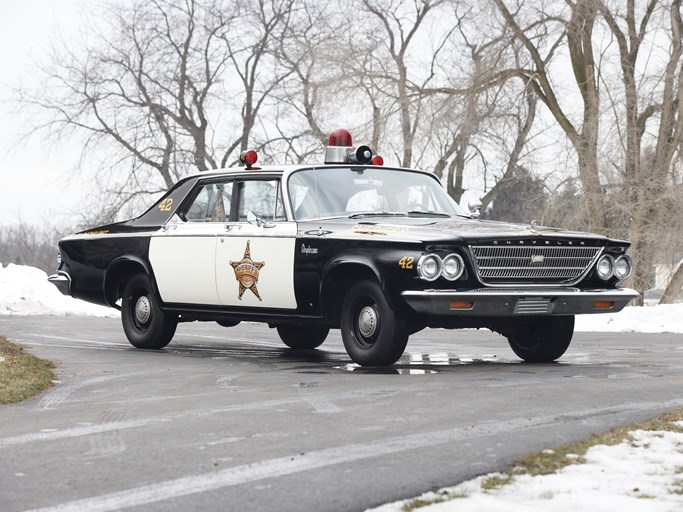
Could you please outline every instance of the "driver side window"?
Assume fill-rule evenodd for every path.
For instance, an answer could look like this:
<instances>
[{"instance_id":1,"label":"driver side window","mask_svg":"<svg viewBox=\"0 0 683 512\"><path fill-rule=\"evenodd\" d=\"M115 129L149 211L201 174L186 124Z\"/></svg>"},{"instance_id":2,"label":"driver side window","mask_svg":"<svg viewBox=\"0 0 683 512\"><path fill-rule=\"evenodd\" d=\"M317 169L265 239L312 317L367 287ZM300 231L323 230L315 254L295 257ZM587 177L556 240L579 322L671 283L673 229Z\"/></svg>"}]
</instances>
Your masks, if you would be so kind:
<instances>
[{"instance_id":1,"label":"driver side window","mask_svg":"<svg viewBox=\"0 0 683 512\"><path fill-rule=\"evenodd\" d=\"M232 193L233 185L231 181L227 183L214 183L203 185L188 209L185 214L185 220L189 222L226 222L229 218L232 199Z\"/></svg>"},{"instance_id":2,"label":"driver side window","mask_svg":"<svg viewBox=\"0 0 683 512\"><path fill-rule=\"evenodd\" d=\"M286 220L281 195L280 184L280 180L250 180L238 183L239 191L239 200L237 209L238 221L245 222L249 211L265 221L282 221Z\"/></svg>"}]
</instances>

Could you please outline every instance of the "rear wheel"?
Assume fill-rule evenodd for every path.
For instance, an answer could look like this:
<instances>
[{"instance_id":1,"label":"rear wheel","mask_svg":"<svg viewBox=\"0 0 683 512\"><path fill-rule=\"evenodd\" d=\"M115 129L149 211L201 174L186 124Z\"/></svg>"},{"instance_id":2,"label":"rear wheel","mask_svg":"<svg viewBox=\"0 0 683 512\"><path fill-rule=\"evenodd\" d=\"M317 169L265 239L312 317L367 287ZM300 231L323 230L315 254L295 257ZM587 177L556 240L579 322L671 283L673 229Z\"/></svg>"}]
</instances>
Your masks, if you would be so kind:
<instances>
[{"instance_id":1,"label":"rear wheel","mask_svg":"<svg viewBox=\"0 0 683 512\"><path fill-rule=\"evenodd\" d=\"M574 329L574 316L553 316L528 319L511 333L507 335L508 342L514 353L526 362L535 363L546 363L551 362L561 357L570 345Z\"/></svg>"},{"instance_id":2,"label":"rear wheel","mask_svg":"<svg viewBox=\"0 0 683 512\"><path fill-rule=\"evenodd\" d=\"M321 345L327 337L330 329L326 327L290 325L277 325L277 331L282 341L289 347L295 349L314 349Z\"/></svg>"},{"instance_id":3,"label":"rear wheel","mask_svg":"<svg viewBox=\"0 0 683 512\"><path fill-rule=\"evenodd\" d=\"M409 334L409 330L407 322L398 317L387 301L382 290L377 282L370 280L365 280L357 283L350 288L342 305L340 322L342 338L348 354L355 363L365 366L386 366L394 364L404 352Z\"/></svg>"},{"instance_id":4,"label":"rear wheel","mask_svg":"<svg viewBox=\"0 0 683 512\"><path fill-rule=\"evenodd\" d=\"M164 312L160 307L154 293L148 276L144 274L137 274L128 281L123 291L121 315L124 331L130 343L137 348L152 349L160 349L168 345L174 335L178 321L177 317Z\"/></svg>"}]
</instances>

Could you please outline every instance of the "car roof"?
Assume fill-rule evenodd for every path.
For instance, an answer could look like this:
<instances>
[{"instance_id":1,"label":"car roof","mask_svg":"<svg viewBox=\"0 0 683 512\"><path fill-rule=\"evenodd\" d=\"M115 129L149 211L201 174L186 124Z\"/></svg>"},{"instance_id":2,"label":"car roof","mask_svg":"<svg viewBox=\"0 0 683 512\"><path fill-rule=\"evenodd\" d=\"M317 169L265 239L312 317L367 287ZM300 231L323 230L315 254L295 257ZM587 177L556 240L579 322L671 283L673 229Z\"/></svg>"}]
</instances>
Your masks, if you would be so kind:
<instances>
[{"instance_id":1,"label":"car roof","mask_svg":"<svg viewBox=\"0 0 683 512\"><path fill-rule=\"evenodd\" d=\"M312 164L255 166L250 169L240 166L202 171L199 171L185 177L182 181L190 179L202 179L226 176L252 176L260 174L280 175L285 176L299 170L304 170L317 169L322 170L332 168L346 168L353 167L366 168L389 169L401 171L407 171L423 173L433 176L433 173L419 169L398 167L399 166L375 166L368 164L364 165L347 163L345 164Z\"/></svg>"}]
</instances>

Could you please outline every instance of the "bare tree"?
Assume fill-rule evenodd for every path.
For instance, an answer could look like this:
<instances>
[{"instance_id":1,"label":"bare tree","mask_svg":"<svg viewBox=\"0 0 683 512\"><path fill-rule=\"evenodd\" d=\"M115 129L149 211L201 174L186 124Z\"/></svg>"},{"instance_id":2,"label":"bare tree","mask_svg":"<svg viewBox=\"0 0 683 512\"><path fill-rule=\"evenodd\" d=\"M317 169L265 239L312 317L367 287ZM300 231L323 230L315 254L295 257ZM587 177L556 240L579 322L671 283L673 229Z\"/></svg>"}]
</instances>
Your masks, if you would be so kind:
<instances>
[{"instance_id":1,"label":"bare tree","mask_svg":"<svg viewBox=\"0 0 683 512\"><path fill-rule=\"evenodd\" d=\"M416 0L412 5L412 10L406 7L404 3L392 0L381 3L373 0L361 0L361 7L378 21L378 32L372 31L367 33L367 37L376 42L376 47L385 50L372 52L372 58L381 60L387 58L390 66L378 61L375 69L383 70L373 79L384 82L391 88L386 92L393 98L399 115L403 150L400 160L402 166L409 167L414 163L414 145L421 109L421 103L415 100L410 86L414 84L423 88L434 76L434 65L429 69L425 76L411 75L409 67L410 52L416 44L416 36L425 23L427 16L446 1L444 0ZM450 34L446 34L441 40L431 57L433 62Z\"/></svg>"},{"instance_id":2,"label":"bare tree","mask_svg":"<svg viewBox=\"0 0 683 512\"><path fill-rule=\"evenodd\" d=\"M231 18L223 19L227 29L219 35L227 50L226 54L234 73L238 78L242 88L237 92L242 99L240 108L241 130L238 137L224 148L219 167L226 167L230 157L236 149L243 151L247 149L252 138L252 133L264 104L272 95L275 88L291 71L277 68L275 59L271 58L277 53L276 45L282 41L282 34L286 33L294 12L294 0L255 0L241 4L244 11L239 13L239 24L230 23ZM270 58L270 65L264 65L264 61Z\"/></svg>"},{"instance_id":3,"label":"bare tree","mask_svg":"<svg viewBox=\"0 0 683 512\"><path fill-rule=\"evenodd\" d=\"M203 170L225 166L237 149L245 149L252 138L260 111L282 76L276 68L272 53L273 45L290 20L293 0L259 0L235 3L218 0L151 0L130 5L111 4L106 11L106 23L95 23L98 32L89 35L80 48L66 43L55 47L50 64L41 67L45 77L41 90L19 90L19 102L39 111L44 122L36 129L47 129L59 139L75 133L86 137L83 153L106 152L120 176L111 187L121 193L120 204L141 193L153 193L166 189L191 169ZM234 139L223 129L224 120L239 119L238 134ZM231 106L241 111L238 116L232 115Z\"/></svg>"},{"instance_id":4,"label":"bare tree","mask_svg":"<svg viewBox=\"0 0 683 512\"><path fill-rule=\"evenodd\" d=\"M529 56L528 67L519 67L507 71L528 80L539 98L548 109L558 125L564 132L577 154L578 168L587 208L587 218L592 229L604 229L607 225L604 203L604 196L600 180L598 162L598 135L600 108L598 72L593 41L593 31L598 13L597 2L593 0L566 1L567 16L562 18L562 13L543 13L526 26L521 25L516 15L511 12L502 0L493 0L511 31L515 39L519 41ZM572 121L559 99L549 67L558 47L566 37L572 72L581 97L582 113L580 122ZM559 24L559 29L550 27Z\"/></svg>"},{"instance_id":5,"label":"bare tree","mask_svg":"<svg viewBox=\"0 0 683 512\"><path fill-rule=\"evenodd\" d=\"M615 115L619 116L618 133L621 144L623 165L619 166L622 193L619 197L623 198L627 207L623 213L628 221L622 223L629 226L628 235L633 244L632 254L637 263L632 285L640 291L652 286L655 263L662 231L671 226L670 217L671 202L667 198L667 188L675 183L671 172L683 135L683 118L681 114L683 54L683 23L681 19L681 0L666 1L650 0L639 11L633 0L629 0L625 5L621 2L599 2L599 10L618 46L620 76L619 82L623 91L623 98L610 95ZM651 51L651 41L644 50L648 36L669 42L668 51L661 51L659 57L665 64L655 87L647 91L649 81L642 79L644 65L638 61L643 51ZM655 21L659 21L669 29L663 32ZM648 127L657 134L654 138L648 133ZM670 294L665 294L664 300L670 300Z\"/></svg>"},{"instance_id":6,"label":"bare tree","mask_svg":"<svg viewBox=\"0 0 683 512\"><path fill-rule=\"evenodd\" d=\"M497 182L481 199L482 207L485 210L488 205L495 200L501 188L503 188L507 182L514 179L516 172L520 167L520 161L522 153L527 144L536 116L537 103L538 99L529 82L526 82L524 89L524 103L519 109L517 115L513 116L513 120L515 124L516 132L509 155L504 173Z\"/></svg>"},{"instance_id":7,"label":"bare tree","mask_svg":"<svg viewBox=\"0 0 683 512\"><path fill-rule=\"evenodd\" d=\"M318 153L327 141L328 123L333 122L327 106L341 96L336 93L345 77L341 63L346 54L339 43L339 34L346 34L350 27L347 18L325 4L304 4L288 27L287 32L282 32L275 52L279 67L286 71L286 79L281 81L275 92L275 127L280 138L272 140L273 145L281 141L285 158L299 164Z\"/></svg>"},{"instance_id":8,"label":"bare tree","mask_svg":"<svg viewBox=\"0 0 683 512\"><path fill-rule=\"evenodd\" d=\"M33 225L21 219L10 226L0 226L0 263L6 265L11 263L19 265L26 265L36 267L48 273L52 272L56 269L57 243L60 238L68 233L70 229L59 228L46 221Z\"/></svg>"},{"instance_id":9,"label":"bare tree","mask_svg":"<svg viewBox=\"0 0 683 512\"><path fill-rule=\"evenodd\" d=\"M479 149L478 144L506 145L510 137L506 120L512 118L517 130L517 137L513 144L514 148L509 157L507 166L508 170L515 167L526 144L535 114L535 97L529 86L528 103L533 106L525 114L516 106L517 100L507 101L515 95L515 88L511 81L499 81L496 77L506 58L516 59L515 50L508 42L504 32L489 24L490 12L486 7L476 11L471 9L463 15L458 14L456 5L457 32L459 44L452 50L452 59L463 63L469 67L457 87L445 89L423 89L422 95L446 95L446 103L458 106L456 114L445 120L437 129L448 134L441 148L434 169L435 174L446 181L448 194L459 202L464 191L463 183L466 164L473 153L478 155L485 168L494 158L490 151ZM496 187L495 183L482 198L483 208L494 199ZM484 191L488 188L487 172L481 178ZM501 137L494 133L502 126L506 134ZM488 27L480 32L480 27ZM526 121L521 121L521 117L526 117Z\"/></svg>"}]
</instances>

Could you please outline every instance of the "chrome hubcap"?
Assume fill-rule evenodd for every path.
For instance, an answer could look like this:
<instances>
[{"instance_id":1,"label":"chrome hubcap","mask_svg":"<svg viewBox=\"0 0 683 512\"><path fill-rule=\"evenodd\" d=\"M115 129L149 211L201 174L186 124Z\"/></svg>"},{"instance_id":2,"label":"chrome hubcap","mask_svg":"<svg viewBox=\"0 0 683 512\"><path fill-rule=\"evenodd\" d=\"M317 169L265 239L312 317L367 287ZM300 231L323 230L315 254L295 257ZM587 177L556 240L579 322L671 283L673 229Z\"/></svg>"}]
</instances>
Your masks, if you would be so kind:
<instances>
[{"instance_id":1,"label":"chrome hubcap","mask_svg":"<svg viewBox=\"0 0 683 512\"><path fill-rule=\"evenodd\" d=\"M370 306L365 306L360 312L358 320L358 327L360 332L364 337L368 338L372 337L375 333L377 329L378 319L376 310Z\"/></svg>"},{"instance_id":2,"label":"chrome hubcap","mask_svg":"<svg viewBox=\"0 0 683 512\"><path fill-rule=\"evenodd\" d=\"M151 302L147 296L142 296L137 299L135 307L135 314L137 321L143 324L147 323L151 316Z\"/></svg>"}]
</instances>

